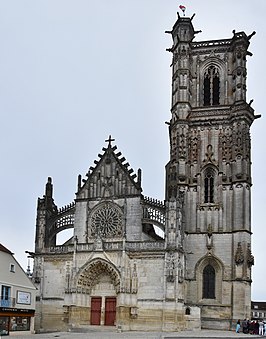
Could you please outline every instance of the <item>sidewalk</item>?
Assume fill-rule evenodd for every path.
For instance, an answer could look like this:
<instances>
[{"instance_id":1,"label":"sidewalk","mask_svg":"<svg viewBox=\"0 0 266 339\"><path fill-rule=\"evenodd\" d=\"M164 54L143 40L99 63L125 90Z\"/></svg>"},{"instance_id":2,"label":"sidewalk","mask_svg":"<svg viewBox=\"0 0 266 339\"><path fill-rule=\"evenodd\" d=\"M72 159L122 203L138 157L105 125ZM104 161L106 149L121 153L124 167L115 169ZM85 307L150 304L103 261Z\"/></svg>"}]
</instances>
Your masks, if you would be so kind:
<instances>
[{"instance_id":1,"label":"sidewalk","mask_svg":"<svg viewBox=\"0 0 266 339\"><path fill-rule=\"evenodd\" d=\"M24 339L46 339L50 338L71 339L69 338L76 339L129 339L170 339L179 338L177 339L186 338L233 338L242 337L250 338L250 335L245 334L241 333L236 333L233 331L223 331L207 330L193 331L171 332L137 332L133 331L127 332L106 331L96 330L90 330L82 333L78 332L64 332L44 333L40 334L18 335L10 334L9 338ZM258 335L252 335L251 338L258 338Z\"/></svg>"}]
</instances>

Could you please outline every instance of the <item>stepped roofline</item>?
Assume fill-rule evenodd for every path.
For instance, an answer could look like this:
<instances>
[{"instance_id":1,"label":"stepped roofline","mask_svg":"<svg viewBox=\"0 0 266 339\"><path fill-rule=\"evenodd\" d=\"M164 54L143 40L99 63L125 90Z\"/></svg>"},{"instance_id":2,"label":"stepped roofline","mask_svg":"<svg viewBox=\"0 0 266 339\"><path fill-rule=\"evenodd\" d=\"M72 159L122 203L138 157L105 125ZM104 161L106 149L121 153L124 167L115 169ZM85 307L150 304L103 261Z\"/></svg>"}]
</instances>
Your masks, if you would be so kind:
<instances>
[{"instance_id":1,"label":"stepped roofline","mask_svg":"<svg viewBox=\"0 0 266 339\"><path fill-rule=\"evenodd\" d=\"M88 181L97 171L100 167L104 158L106 163L111 162L111 157L113 157L117 163L120 169L126 174L129 179L131 183L136 188L134 189L138 190L140 194L142 190L141 187L141 169L138 169L137 175L134 171L130 166L129 162L127 162L125 158L120 151L117 151L117 146L111 143L115 141L110 134L108 138L104 141L108 143L107 146L102 148L103 153L98 153L98 159L94 161L95 166L91 166L86 174L87 179L82 179L81 175L79 175L78 182L78 193L85 186Z\"/></svg>"}]
</instances>

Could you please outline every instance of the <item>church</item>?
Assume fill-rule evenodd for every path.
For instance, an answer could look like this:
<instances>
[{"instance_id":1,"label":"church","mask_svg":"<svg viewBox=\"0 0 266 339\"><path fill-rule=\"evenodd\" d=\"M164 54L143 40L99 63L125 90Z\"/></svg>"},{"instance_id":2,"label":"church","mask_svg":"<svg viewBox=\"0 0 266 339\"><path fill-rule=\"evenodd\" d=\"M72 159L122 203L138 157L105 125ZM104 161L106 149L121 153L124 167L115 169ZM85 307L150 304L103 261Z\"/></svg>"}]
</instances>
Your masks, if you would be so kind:
<instances>
[{"instance_id":1,"label":"church","mask_svg":"<svg viewBox=\"0 0 266 339\"><path fill-rule=\"evenodd\" d=\"M253 34L233 31L231 37L219 40L196 41L197 32L193 26L193 18L178 15L173 28L165 33L172 35L173 45L168 50L172 56L172 92L171 115L168 122L170 153L165 169L165 201L160 201L146 196L142 189L141 169L133 170L111 136L103 144L102 151L84 176L79 175L76 196L67 206L58 207L53 198L52 178L48 178L43 197L38 199L37 208L33 280L38 289L36 304L35 331L67 330L91 326L114 326L119 330L174 331L204 329L232 329L238 319L251 318L251 272L254 260L251 250L251 145L250 128L254 120L259 117L246 99L246 59L252 55L248 48ZM56 237L61 231L73 228L73 237L60 246L56 244Z\"/></svg>"}]
</instances>

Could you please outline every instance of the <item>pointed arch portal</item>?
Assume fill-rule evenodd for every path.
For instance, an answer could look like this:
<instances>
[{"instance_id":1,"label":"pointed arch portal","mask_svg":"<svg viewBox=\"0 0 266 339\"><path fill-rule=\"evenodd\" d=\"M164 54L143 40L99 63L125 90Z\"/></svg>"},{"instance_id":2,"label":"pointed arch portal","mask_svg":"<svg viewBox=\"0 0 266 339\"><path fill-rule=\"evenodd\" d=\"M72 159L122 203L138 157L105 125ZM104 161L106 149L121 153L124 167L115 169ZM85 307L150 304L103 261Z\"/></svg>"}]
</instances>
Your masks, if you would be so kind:
<instances>
[{"instance_id":1,"label":"pointed arch portal","mask_svg":"<svg viewBox=\"0 0 266 339\"><path fill-rule=\"evenodd\" d=\"M102 259L95 259L89 263L89 264L82 268L77 280L77 288L78 290L82 289L83 292L90 294L93 287L99 282L102 275L108 275L110 278L117 294L120 290L120 275L116 268L110 263Z\"/></svg>"},{"instance_id":2,"label":"pointed arch portal","mask_svg":"<svg viewBox=\"0 0 266 339\"><path fill-rule=\"evenodd\" d=\"M82 269L77 280L77 289L82 291L91 295L90 302L90 325L99 325L114 326L116 322L116 312L117 300L116 296L120 289L120 274L114 266L106 261L98 258L92 261Z\"/></svg>"}]
</instances>

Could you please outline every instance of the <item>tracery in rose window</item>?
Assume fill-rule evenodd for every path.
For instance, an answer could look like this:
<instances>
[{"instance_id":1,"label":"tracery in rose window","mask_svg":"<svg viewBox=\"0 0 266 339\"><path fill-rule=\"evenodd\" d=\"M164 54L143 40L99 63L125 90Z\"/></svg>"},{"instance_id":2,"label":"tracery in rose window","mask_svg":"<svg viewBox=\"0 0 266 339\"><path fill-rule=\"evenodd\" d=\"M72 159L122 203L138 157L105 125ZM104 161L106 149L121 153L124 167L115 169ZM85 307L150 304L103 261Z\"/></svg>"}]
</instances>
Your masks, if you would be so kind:
<instances>
[{"instance_id":1,"label":"tracery in rose window","mask_svg":"<svg viewBox=\"0 0 266 339\"><path fill-rule=\"evenodd\" d=\"M122 214L118 207L113 204L109 203L105 203L98 208L92 212L91 219L91 235L94 236L109 237L122 236Z\"/></svg>"}]
</instances>

